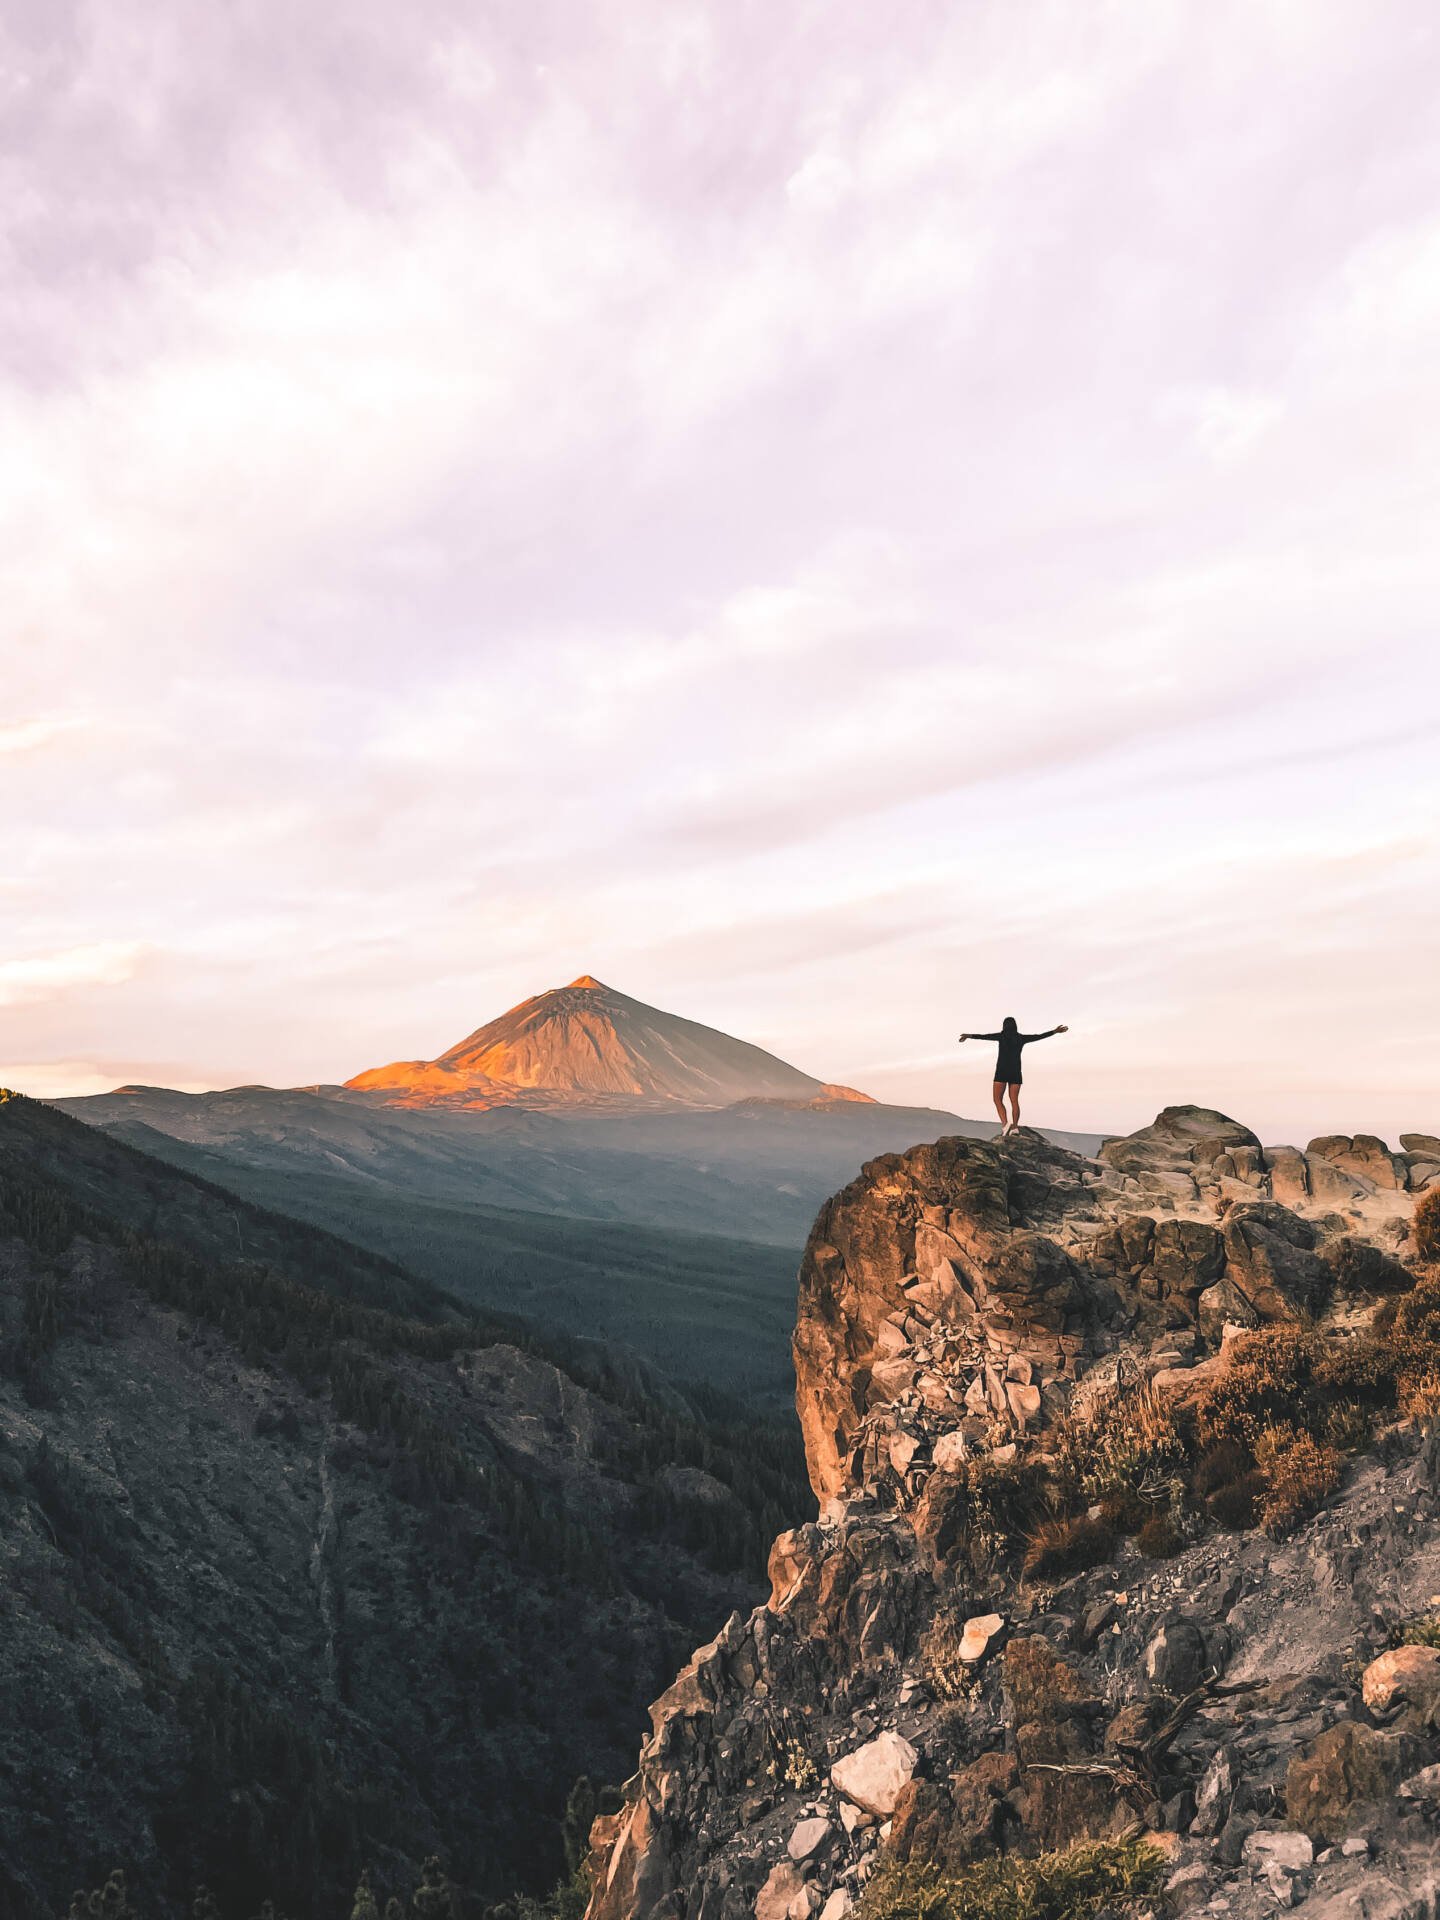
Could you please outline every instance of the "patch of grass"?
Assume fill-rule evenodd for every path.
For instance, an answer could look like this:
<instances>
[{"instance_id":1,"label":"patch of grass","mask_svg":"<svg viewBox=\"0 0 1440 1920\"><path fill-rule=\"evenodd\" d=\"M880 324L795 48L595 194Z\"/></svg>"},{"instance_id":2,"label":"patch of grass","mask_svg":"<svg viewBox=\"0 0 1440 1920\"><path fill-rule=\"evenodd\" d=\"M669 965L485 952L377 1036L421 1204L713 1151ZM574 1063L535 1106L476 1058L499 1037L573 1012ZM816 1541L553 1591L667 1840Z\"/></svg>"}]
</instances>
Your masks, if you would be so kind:
<instances>
[{"instance_id":1,"label":"patch of grass","mask_svg":"<svg viewBox=\"0 0 1440 1920\"><path fill-rule=\"evenodd\" d=\"M1158 1890L1164 1873L1163 1855L1142 1839L1092 1842L1030 1860L1010 1856L981 1862L952 1873L914 1864L880 1868L867 1884L858 1909L858 1920L1090 1920L1103 1909Z\"/></svg>"},{"instance_id":2,"label":"patch of grass","mask_svg":"<svg viewBox=\"0 0 1440 1920\"><path fill-rule=\"evenodd\" d=\"M1112 1558L1116 1544L1116 1534L1103 1518L1084 1514L1045 1521L1031 1536L1023 1563L1023 1571L1028 1578L1049 1579L1092 1568Z\"/></svg>"},{"instance_id":3,"label":"patch of grass","mask_svg":"<svg viewBox=\"0 0 1440 1920\"><path fill-rule=\"evenodd\" d=\"M963 1620L947 1610L938 1613L920 1641L919 1652L921 1668L927 1683L937 1698L944 1701L967 1699L974 1691L977 1675L976 1667L961 1660L960 1650L964 1629Z\"/></svg>"},{"instance_id":4,"label":"patch of grass","mask_svg":"<svg viewBox=\"0 0 1440 1920\"><path fill-rule=\"evenodd\" d=\"M1420 1645L1440 1650L1440 1613L1433 1612L1413 1617L1400 1623L1391 1636L1392 1646L1411 1645Z\"/></svg>"}]
</instances>

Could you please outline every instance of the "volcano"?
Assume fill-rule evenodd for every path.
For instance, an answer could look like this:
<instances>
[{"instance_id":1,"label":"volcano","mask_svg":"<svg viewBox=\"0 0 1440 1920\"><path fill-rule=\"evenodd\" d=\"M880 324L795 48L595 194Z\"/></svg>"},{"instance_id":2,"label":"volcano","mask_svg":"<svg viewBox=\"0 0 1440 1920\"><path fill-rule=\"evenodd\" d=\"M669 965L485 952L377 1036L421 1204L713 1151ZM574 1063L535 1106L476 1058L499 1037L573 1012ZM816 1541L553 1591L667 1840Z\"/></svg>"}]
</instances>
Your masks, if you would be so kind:
<instances>
[{"instance_id":1,"label":"volcano","mask_svg":"<svg viewBox=\"0 0 1440 1920\"><path fill-rule=\"evenodd\" d=\"M868 1101L868 1096L818 1080L760 1048L712 1028L644 1004L584 974L567 986L540 993L473 1032L434 1060L402 1061L361 1073L345 1083L346 1091L390 1105L480 1108L517 1105L671 1103L711 1109L753 1099L824 1106L837 1101Z\"/></svg>"}]
</instances>

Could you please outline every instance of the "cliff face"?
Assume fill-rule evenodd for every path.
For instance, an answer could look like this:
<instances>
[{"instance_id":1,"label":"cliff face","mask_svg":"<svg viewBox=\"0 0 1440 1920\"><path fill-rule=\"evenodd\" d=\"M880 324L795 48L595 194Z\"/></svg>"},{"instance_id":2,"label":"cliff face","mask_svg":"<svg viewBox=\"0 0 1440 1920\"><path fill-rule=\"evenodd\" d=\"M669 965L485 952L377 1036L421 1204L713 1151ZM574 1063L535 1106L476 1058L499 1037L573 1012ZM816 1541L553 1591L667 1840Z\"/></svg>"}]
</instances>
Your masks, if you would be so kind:
<instances>
[{"instance_id":1,"label":"cliff face","mask_svg":"<svg viewBox=\"0 0 1440 1920\"><path fill-rule=\"evenodd\" d=\"M653 1731L621 1812L596 1823L591 1920L841 1920L877 1867L924 1860L953 1870L993 1852L1035 1852L1142 1826L1156 1833L1188 1898L1224 1887L1241 1914L1290 1903L1315 1884L1342 1899L1380 1846L1406 1886L1434 1877L1436 1849L1423 1823L1374 1813L1426 1763L1440 1757L1429 1726L1440 1685L1387 1726L1357 1690L1355 1657L1379 1653L1440 1590L1435 1447L1423 1439L1439 1351L1440 1277L1414 1261L1412 1213L1438 1174L1429 1136L1406 1136L1404 1152L1348 1135L1272 1150L1226 1116L1185 1107L1085 1161L1025 1131L1003 1144L947 1139L873 1162L820 1212L801 1269L796 1337L797 1399L820 1517L774 1543L769 1605L731 1620L652 1708Z\"/></svg>"}]
</instances>

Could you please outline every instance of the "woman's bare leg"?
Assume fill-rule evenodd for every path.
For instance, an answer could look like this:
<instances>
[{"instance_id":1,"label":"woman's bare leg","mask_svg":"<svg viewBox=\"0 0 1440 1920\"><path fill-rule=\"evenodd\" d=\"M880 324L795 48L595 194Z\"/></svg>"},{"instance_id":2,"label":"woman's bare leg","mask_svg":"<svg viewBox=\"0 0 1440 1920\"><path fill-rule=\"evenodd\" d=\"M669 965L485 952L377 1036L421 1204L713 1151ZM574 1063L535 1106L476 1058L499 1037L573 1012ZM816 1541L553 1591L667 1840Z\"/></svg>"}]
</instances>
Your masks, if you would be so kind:
<instances>
[{"instance_id":1,"label":"woman's bare leg","mask_svg":"<svg viewBox=\"0 0 1440 1920\"><path fill-rule=\"evenodd\" d=\"M1018 1084L1010 1084L1008 1090L1011 1109L1011 1120L1012 1128L1018 1129L1020 1122L1020 1109L1019 1102L1020 1088Z\"/></svg>"},{"instance_id":2,"label":"woman's bare leg","mask_svg":"<svg viewBox=\"0 0 1440 1920\"><path fill-rule=\"evenodd\" d=\"M1004 1102L1005 1092L1005 1083L997 1080L993 1084L993 1097L996 1110L1003 1129L1006 1123L1006 1114Z\"/></svg>"}]
</instances>

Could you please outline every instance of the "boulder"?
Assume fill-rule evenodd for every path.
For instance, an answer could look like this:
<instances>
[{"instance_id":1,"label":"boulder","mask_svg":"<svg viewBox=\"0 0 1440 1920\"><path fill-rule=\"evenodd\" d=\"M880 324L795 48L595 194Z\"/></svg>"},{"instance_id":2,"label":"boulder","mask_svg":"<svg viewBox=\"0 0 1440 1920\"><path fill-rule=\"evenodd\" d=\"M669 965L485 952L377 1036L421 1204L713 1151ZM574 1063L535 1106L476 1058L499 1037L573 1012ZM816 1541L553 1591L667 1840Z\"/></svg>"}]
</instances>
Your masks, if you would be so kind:
<instances>
[{"instance_id":1,"label":"boulder","mask_svg":"<svg viewBox=\"0 0 1440 1920\"><path fill-rule=\"evenodd\" d=\"M754 1920L808 1920L811 1904L806 1883L798 1867L792 1861L784 1860L775 1865L755 1898Z\"/></svg>"},{"instance_id":2,"label":"boulder","mask_svg":"<svg viewBox=\"0 0 1440 1920\"><path fill-rule=\"evenodd\" d=\"M1367 1707L1374 1713L1384 1713L1402 1702L1424 1710L1440 1700L1440 1650L1422 1645L1406 1645L1389 1650L1370 1663L1361 1679L1362 1696Z\"/></svg>"},{"instance_id":3,"label":"boulder","mask_svg":"<svg viewBox=\"0 0 1440 1920\"><path fill-rule=\"evenodd\" d=\"M1308 1222L1274 1202L1259 1201L1232 1207L1223 1224L1227 1279L1239 1287L1264 1322L1293 1319L1320 1306L1330 1281L1325 1263L1315 1251L1316 1229Z\"/></svg>"},{"instance_id":4,"label":"boulder","mask_svg":"<svg viewBox=\"0 0 1440 1920\"><path fill-rule=\"evenodd\" d=\"M1243 1846L1242 1861L1263 1868L1273 1865L1278 1866L1291 1873L1299 1872L1314 1863L1314 1847L1306 1833L1280 1830L1257 1829L1248 1836Z\"/></svg>"},{"instance_id":5,"label":"boulder","mask_svg":"<svg viewBox=\"0 0 1440 1920\"><path fill-rule=\"evenodd\" d=\"M846 1887L836 1887L829 1895L820 1911L819 1920L846 1920L855 1903L853 1894Z\"/></svg>"},{"instance_id":6,"label":"boulder","mask_svg":"<svg viewBox=\"0 0 1440 1920\"><path fill-rule=\"evenodd\" d=\"M788 1841L787 1850L792 1861L802 1863L815 1857L825 1849L833 1836L833 1829L830 1822L822 1816L815 1816L799 1821Z\"/></svg>"},{"instance_id":7,"label":"boulder","mask_svg":"<svg viewBox=\"0 0 1440 1920\"><path fill-rule=\"evenodd\" d=\"M835 1788L854 1804L875 1815L885 1817L893 1813L901 1790L914 1775L919 1757L915 1748L899 1734L888 1730L834 1763L830 1777Z\"/></svg>"},{"instance_id":8,"label":"boulder","mask_svg":"<svg viewBox=\"0 0 1440 1920\"><path fill-rule=\"evenodd\" d=\"M1418 1752L1417 1743L1407 1734L1377 1730L1354 1721L1342 1721L1317 1736L1289 1765L1284 1796L1290 1824L1317 1841L1336 1843L1379 1802L1387 1801L1413 1764Z\"/></svg>"},{"instance_id":9,"label":"boulder","mask_svg":"<svg viewBox=\"0 0 1440 1920\"><path fill-rule=\"evenodd\" d=\"M1425 1133L1409 1132L1400 1134L1400 1147L1410 1155L1440 1164L1440 1136Z\"/></svg>"},{"instance_id":10,"label":"boulder","mask_svg":"<svg viewBox=\"0 0 1440 1920\"><path fill-rule=\"evenodd\" d=\"M991 1751L960 1770L947 1781L912 1780L901 1792L891 1824L886 1857L901 1862L911 1860L949 1872L1002 1850L1006 1823L1015 1817L1005 1798L1019 1788L1019 1771L1013 1755Z\"/></svg>"},{"instance_id":11,"label":"boulder","mask_svg":"<svg viewBox=\"0 0 1440 1920\"><path fill-rule=\"evenodd\" d=\"M1005 1624L1004 1617L996 1612L982 1616L974 1616L965 1621L959 1651L960 1660L968 1664L974 1664L982 1660L1004 1628Z\"/></svg>"},{"instance_id":12,"label":"boulder","mask_svg":"<svg viewBox=\"0 0 1440 1920\"><path fill-rule=\"evenodd\" d=\"M1101 1162L1123 1173L1208 1168L1220 1155L1237 1146L1261 1147L1260 1139L1247 1128L1215 1110L1185 1105L1165 1108L1149 1126L1123 1138L1107 1140L1096 1155Z\"/></svg>"},{"instance_id":13,"label":"boulder","mask_svg":"<svg viewBox=\"0 0 1440 1920\"><path fill-rule=\"evenodd\" d=\"M1228 1328L1253 1329L1260 1325L1261 1317L1255 1305L1237 1284L1227 1275L1203 1291L1197 1301L1197 1323L1202 1336L1213 1345L1222 1345Z\"/></svg>"},{"instance_id":14,"label":"boulder","mask_svg":"<svg viewBox=\"0 0 1440 1920\"><path fill-rule=\"evenodd\" d=\"M1307 1156L1312 1159L1320 1158L1374 1188L1389 1190L1404 1186L1404 1165L1399 1164L1384 1141L1373 1135L1359 1134L1354 1136L1332 1135L1313 1139L1307 1148Z\"/></svg>"},{"instance_id":15,"label":"boulder","mask_svg":"<svg viewBox=\"0 0 1440 1920\"><path fill-rule=\"evenodd\" d=\"M1235 1747L1223 1743L1212 1756L1201 1779L1195 1795L1195 1813L1191 1830L1199 1837L1212 1837L1218 1834L1228 1818L1239 1778L1238 1762Z\"/></svg>"},{"instance_id":16,"label":"boulder","mask_svg":"<svg viewBox=\"0 0 1440 1920\"><path fill-rule=\"evenodd\" d=\"M1219 1279L1225 1264L1224 1241L1217 1227L1205 1222L1173 1219L1158 1222L1154 1232L1149 1269L1153 1298L1186 1302L1192 1312L1199 1293ZM1140 1284L1145 1288L1144 1275Z\"/></svg>"},{"instance_id":17,"label":"boulder","mask_svg":"<svg viewBox=\"0 0 1440 1920\"><path fill-rule=\"evenodd\" d=\"M937 1472L956 1473L968 1457L970 1449L964 1435L960 1429L954 1428L939 1435L932 1444L932 1462Z\"/></svg>"},{"instance_id":18,"label":"boulder","mask_svg":"<svg viewBox=\"0 0 1440 1920\"><path fill-rule=\"evenodd\" d=\"M1292 1145L1265 1147L1263 1156L1271 1197L1277 1202L1293 1209L1311 1195L1308 1166L1305 1155Z\"/></svg>"},{"instance_id":19,"label":"boulder","mask_svg":"<svg viewBox=\"0 0 1440 1920\"><path fill-rule=\"evenodd\" d=\"M1204 1632L1197 1623L1182 1615L1175 1615L1164 1622L1145 1648L1143 1656L1143 1670L1152 1690L1179 1698L1195 1690L1211 1670L1211 1657Z\"/></svg>"}]
</instances>

